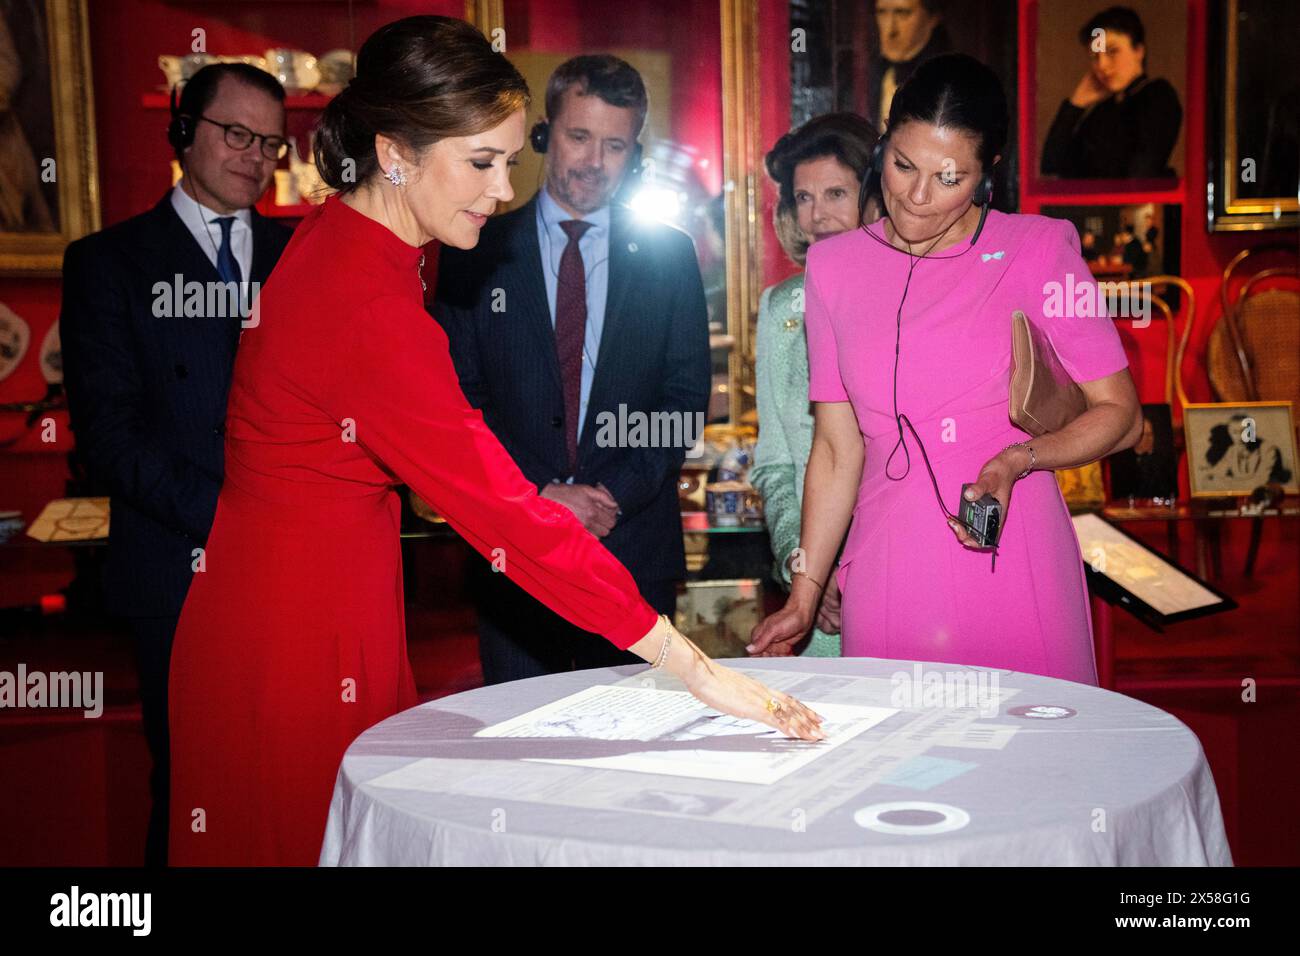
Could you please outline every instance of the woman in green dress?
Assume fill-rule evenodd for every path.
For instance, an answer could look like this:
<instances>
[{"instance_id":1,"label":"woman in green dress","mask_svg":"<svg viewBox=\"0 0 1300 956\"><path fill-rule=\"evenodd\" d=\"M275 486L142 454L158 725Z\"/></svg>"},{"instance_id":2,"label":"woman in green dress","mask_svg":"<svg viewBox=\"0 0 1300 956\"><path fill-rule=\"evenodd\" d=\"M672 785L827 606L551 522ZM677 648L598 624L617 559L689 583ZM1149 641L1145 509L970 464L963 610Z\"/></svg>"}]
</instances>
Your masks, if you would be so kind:
<instances>
[{"instance_id":1,"label":"woman in green dress","mask_svg":"<svg viewBox=\"0 0 1300 956\"><path fill-rule=\"evenodd\" d=\"M803 273L763 290L757 322L756 388L760 431L750 481L762 495L778 577L788 589L799 543L804 474L813 438L813 419L809 406L809 377L807 347L803 322ZM880 215L878 203L872 199L860 208L860 189L877 137L869 123L857 114L840 112L821 115L782 137L765 159L766 170L780 191L773 221L777 237L788 256L802 267L809 244L859 226L864 215L868 224ZM810 640L771 645L762 656L784 656L799 652L806 656L839 656L839 590L833 574L829 576Z\"/></svg>"}]
</instances>

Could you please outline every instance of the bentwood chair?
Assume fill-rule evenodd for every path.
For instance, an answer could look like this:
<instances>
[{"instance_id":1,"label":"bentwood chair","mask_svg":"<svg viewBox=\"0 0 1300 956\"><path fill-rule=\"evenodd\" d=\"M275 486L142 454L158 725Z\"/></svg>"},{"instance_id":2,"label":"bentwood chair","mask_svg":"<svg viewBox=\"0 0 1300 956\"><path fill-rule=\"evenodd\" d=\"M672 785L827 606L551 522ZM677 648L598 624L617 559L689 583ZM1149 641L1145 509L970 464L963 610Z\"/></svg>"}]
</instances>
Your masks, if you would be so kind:
<instances>
[{"instance_id":1,"label":"bentwood chair","mask_svg":"<svg viewBox=\"0 0 1300 956\"><path fill-rule=\"evenodd\" d=\"M1300 268L1296 267L1300 256L1294 247L1280 244L1262 246L1241 251L1225 267L1220 286L1222 314L1210 336L1207 347L1207 368L1212 387L1221 402L1290 401L1294 409L1300 410ZM1251 576L1258 553L1264 520L1257 517L1253 522L1244 575ZM1249 260L1283 262L1248 272L1242 266Z\"/></svg>"}]
</instances>

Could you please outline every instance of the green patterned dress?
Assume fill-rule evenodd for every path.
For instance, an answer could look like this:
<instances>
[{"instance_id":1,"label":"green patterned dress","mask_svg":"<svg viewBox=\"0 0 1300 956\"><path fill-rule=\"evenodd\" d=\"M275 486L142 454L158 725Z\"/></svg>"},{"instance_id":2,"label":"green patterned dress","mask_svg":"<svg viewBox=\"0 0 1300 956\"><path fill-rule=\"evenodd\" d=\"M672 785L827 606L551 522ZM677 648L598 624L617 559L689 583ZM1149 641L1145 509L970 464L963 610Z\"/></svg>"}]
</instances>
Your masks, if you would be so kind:
<instances>
[{"instance_id":1,"label":"green patterned dress","mask_svg":"<svg viewBox=\"0 0 1300 956\"><path fill-rule=\"evenodd\" d=\"M763 291L757 322L756 386L759 423L759 436L749 480L764 497L764 511L776 565L773 573L789 588L791 576L783 561L799 544L802 497L805 471L812 445L813 419L809 404L809 366L803 316L803 277L801 273ZM803 656L837 657L841 654L840 638L815 628Z\"/></svg>"}]
</instances>

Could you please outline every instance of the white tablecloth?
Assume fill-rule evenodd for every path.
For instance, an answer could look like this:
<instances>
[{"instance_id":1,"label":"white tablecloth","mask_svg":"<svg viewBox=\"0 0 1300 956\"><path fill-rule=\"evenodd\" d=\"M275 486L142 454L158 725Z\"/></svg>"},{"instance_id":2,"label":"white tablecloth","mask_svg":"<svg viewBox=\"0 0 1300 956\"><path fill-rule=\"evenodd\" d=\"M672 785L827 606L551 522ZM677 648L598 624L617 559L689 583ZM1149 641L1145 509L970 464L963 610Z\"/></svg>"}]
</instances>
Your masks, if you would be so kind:
<instances>
[{"instance_id":1,"label":"white tablecloth","mask_svg":"<svg viewBox=\"0 0 1300 956\"><path fill-rule=\"evenodd\" d=\"M412 708L367 730L348 749L338 776L319 862L326 865L1231 865L1216 789L1199 741L1177 718L1135 699L1089 686L1015 672L875 659L783 659L726 661L805 701L900 707L894 715L774 783L756 784L537 762L527 758L580 758L653 749L641 741L474 737L475 731L600 683L681 688L676 682L636 665L550 676L465 692ZM746 738L739 746L770 747L772 743Z\"/></svg>"}]
</instances>

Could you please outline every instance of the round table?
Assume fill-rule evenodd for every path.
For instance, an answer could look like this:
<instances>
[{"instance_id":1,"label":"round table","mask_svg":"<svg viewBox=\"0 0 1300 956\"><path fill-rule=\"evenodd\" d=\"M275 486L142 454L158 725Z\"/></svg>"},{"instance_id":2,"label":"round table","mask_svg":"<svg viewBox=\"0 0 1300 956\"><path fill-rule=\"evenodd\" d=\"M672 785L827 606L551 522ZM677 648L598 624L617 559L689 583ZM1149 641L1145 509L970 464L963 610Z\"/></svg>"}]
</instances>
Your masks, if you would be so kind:
<instances>
[{"instance_id":1,"label":"round table","mask_svg":"<svg viewBox=\"0 0 1300 956\"><path fill-rule=\"evenodd\" d=\"M729 727L710 737L693 730L688 742L647 742L624 730L583 736L583 722L549 719L547 732L578 736L475 736L483 729L584 691L597 694L679 691L663 699L691 707L675 680L637 665L561 674L478 689L419 705L376 725L352 742L337 776L320 862L329 865L1231 865L1216 789L1199 741L1180 720L1138 700L1090 686L1011 671L881 659L768 658L724 661L812 704L838 705L837 713L868 714L840 742L809 759L807 749L708 711L691 726ZM795 758L808 761L761 783L683 775ZM619 761L648 759L646 755L698 761L670 774L623 769Z\"/></svg>"}]
</instances>

